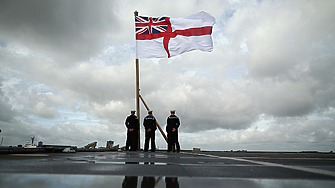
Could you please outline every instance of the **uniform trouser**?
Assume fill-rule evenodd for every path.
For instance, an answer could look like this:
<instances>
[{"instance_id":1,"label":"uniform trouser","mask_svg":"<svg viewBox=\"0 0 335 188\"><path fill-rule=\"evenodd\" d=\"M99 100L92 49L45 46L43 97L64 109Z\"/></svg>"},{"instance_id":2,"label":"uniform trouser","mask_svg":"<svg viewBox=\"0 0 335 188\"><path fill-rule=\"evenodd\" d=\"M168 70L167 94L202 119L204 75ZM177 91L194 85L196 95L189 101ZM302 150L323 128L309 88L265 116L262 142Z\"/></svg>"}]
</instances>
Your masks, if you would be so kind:
<instances>
[{"instance_id":1,"label":"uniform trouser","mask_svg":"<svg viewBox=\"0 0 335 188\"><path fill-rule=\"evenodd\" d=\"M178 139L178 133L169 133L168 136L168 151L172 151L173 149L173 151L177 150L177 152L180 152L180 147Z\"/></svg>"},{"instance_id":2,"label":"uniform trouser","mask_svg":"<svg viewBox=\"0 0 335 188\"><path fill-rule=\"evenodd\" d=\"M145 140L144 151L148 151L149 147L149 142L151 139L151 151L154 152L156 148L155 143L155 131L147 132L146 130L145 135Z\"/></svg>"},{"instance_id":3,"label":"uniform trouser","mask_svg":"<svg viewBox=\"0 0 335 188\"><path fill-rule=\"evenodd\" d=\"M138 148L138 133L135 131L131 132L128 132L127 134L126 149L127 150L129 150L129 146L130 147L130 151L136 151Z\"/></svg>"},{"instance_id":4,"label":"uniform trouser","mask_svg":"<svg viewBox=\"0 0 335 188\"><path fill-rule=\"evenodd\" d=\"M137 187L138 177L136 176L125 176L125 177L122 184L122 188L135 188Z\"/></svg>"}]
</instances>

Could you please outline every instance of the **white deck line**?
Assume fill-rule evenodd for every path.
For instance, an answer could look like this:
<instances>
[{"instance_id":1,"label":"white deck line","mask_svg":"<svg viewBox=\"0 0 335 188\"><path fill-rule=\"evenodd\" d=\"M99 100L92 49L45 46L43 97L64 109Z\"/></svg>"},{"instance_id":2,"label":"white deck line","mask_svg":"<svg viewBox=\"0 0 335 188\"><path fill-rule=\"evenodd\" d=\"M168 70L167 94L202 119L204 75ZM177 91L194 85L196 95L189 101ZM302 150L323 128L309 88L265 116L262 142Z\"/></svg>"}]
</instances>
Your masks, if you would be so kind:
<instances>
[{"instance_id":1,"label":"white deck line","mask_svg":"<svg viewBox=\"0 0 335 188\"><path fill-rule=\"evenodd\" d=\"M241 158L223 157L218 156L214 155L203 154L197 153L186 153L185 151L185 154L189 154L198 155L204 156L217 158L224 159L228 159L233 160L247 162L262 165L268 166L279 167L296 170L300 170L301 171L314 173L324 175L335 177L335 172L324 170L311 168L295 166L288 165L284 165L275 163L266 162L249 160Z\"/></svg>"}]
</instances>

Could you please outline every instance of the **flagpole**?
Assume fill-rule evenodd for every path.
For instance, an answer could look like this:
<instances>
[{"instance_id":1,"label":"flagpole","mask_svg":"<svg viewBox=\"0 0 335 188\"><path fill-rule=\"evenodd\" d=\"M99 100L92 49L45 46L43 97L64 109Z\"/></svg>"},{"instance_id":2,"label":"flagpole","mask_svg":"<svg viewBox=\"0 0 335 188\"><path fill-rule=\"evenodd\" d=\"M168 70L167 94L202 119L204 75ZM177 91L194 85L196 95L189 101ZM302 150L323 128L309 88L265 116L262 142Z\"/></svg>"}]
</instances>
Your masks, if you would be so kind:
<instances>
[{"instance_id":1,"label":"flagpole","mask_svg":"<svg viewBox=\"0 0 335 188\"><path fill-rule=\"evenodd\" d=\"M137 115L139 123L138 136L138 149L140 149L140 129L141 125L140 116L140 112L139 95L139 90L140 92L139 85L139 59L136 59L136 101Z\"/></svg>"},{"instance_id":2,"label":"flagpole","mask_svg":"<svg viewBox=\"0 0 335 188\"><path fill-rule=\"evenodd\" d=\"M138 149L140 149L140 129L141 125L140 116L140 110L139 93L140 89L139 88L139 59L136 58L135 62L136 64L136 107L137 115L139 123L138 138ZM134 16L138 16L138 11L136 10L135 9ZM135 46L135 50L137 50L136 45ZM135 53L137 54L136 51Z\"/></svg>"}]
</instances>

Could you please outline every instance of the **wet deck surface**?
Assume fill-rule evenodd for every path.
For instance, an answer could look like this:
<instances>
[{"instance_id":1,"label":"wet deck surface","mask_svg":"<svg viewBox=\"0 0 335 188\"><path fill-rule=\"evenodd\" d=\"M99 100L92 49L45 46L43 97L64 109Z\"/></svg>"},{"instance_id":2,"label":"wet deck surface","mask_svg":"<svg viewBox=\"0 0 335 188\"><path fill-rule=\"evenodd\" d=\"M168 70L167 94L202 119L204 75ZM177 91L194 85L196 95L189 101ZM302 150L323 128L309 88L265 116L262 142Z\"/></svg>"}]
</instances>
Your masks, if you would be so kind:
<instances>
[{"instance_id":1,"label":"wet deck surface","mask_svg":"<svg viewBox=\"0 0 335 188\"><path fill-rule=\"evenodd\" d=\"M159 151L154 153L148 152L91 152L36 154L22 154L0 155L0 185L6 185L6 187L18 187L39 183L37 187L152 187L177 187L220 187L270 187L335 187L335 154L305 153L261 153L209 152L194 152L168 153L164 151Z\"/></svg>"}]
</instances>

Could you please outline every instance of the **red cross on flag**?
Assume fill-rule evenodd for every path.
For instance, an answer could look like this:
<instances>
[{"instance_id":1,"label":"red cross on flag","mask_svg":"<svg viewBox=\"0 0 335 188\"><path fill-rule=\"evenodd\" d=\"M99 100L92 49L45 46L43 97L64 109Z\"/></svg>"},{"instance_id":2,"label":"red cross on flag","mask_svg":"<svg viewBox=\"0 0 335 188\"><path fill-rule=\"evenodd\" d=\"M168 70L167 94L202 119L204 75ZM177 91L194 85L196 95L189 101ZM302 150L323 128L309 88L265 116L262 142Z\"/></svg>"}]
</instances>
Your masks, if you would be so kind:
<instances>
[{"instance_id":1,"label":"red cross on flag","mask_svg":"<svg viewBox=\"0 0 335 188\"><path fill-rule=\"evenodd\" d=\"M213 44L211 36L213 26L215 23L215 18L207 12L200 12L184 18L157 17L157 18L141 16L135 16L136 36L136 59L153 58L169 58L193 50L199 50L209 52L213 51Z\"/></svg>"}]
</instances>

